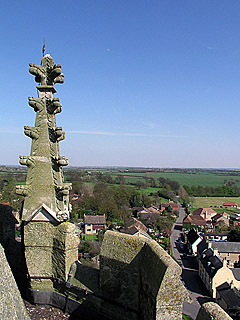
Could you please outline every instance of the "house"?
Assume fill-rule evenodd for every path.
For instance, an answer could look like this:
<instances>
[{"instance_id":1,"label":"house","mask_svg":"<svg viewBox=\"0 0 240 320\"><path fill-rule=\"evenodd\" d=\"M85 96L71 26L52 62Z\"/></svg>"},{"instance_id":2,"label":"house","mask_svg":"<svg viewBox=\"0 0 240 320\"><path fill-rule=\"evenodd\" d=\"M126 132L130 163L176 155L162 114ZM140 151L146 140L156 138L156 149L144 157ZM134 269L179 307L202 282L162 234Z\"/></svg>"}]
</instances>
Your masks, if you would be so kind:
<instances>
[{"instance_id":1,"label":"house","mask_svg":"<svg viewBox=\"0 0 240 320\"><path fill-rule=\"evenodd\" d=\"M229 227L230 215L228 213L224 212L220 213L219 213L212 217L212 223L214 227L217 225L222 221L225 225Z\"/></svg>"},{"instance_id":2,"label":"house","mask_svg":"<svg viewBox=\"0 0 240 320\"><path fill-rule=\"evenodd\" d=\"M160 206L160 211L163 211L167 209L165 208L167 208L169 204L167 203L161 203Z\"/></svg>"},{"instance_id":3,"label":"house","mask_svg":"<svg viewBox=\"0 0 240 320\"><path fill-rule=\"evenodd\" d=\"M191 229L187 234L187 248L189 253L194 255L195 257L197 254L197 248L198 244L202 241L202 239L194 229Z\"/></svg>"},{"instance_id":4,"label":"house","mask_svg":"<svg viewBox=\"0 0 240 320\"><path fill-rule=\"evenodd\" d=\"M234 319L239 319L240 315L239 307L240 305L240 291L235 287L233 283L224 282L224 283L217 287L216 290L216 302Z\"/></svg>"},{"instance_id":5,"label":"house","mask_svg":"<svg viewBox=\"0 0 240 320\"><path fill-rule=\"evenodd\" d=\"M197 244L197 259L199 260L204 251L208 249L208 244L205 238L201 238L203 239Z\"/></svg>"},{"instance_id":6,"label":"house","mask_svg":"<svg viewBox=\"0 0 240 320\"><path fill-rule=\"evenodd\" d=\"M169 205L172 209L172 212L177 211L179 210L178 205L179 204L172 202L174 201L169 201Z\"/></svg>"},{"instance_id":7,"label":"house","mask_svg":"<svg viewBox=\"0 0 240 320\"><path fill-rule=\"evenodd\" d=\"M160 214L161 213L158 207L155 206L151 204L152 205L147 206L146 209L151 212Z\"/></svg>"},{"instance_id":8,"label":"house","mask_svg":"<svg viewBox=\"0 0 240 320\"><path fill-rule=\"evenodd\" d=\"M216 233L212 232L210 233L206 233L201 235L208 241L227 241L228 235L228 233Z\"/></svg>"},{"instance_id":9,"label":"house","mask_svg":"<svg viewBox=\"0 0 240 320\"><path fill-rule=\"evenodd\" d=\"M136 236L143 236L148 238L151 239L151 237L147 234L147 230L148 230L146 226L140 221L135 218L129 218L125 223L125 224L124 228L120 230L120 232Z\"/></svg>"},{"instance_id":10,"label":"house","mask_svg":"<svg viewBox=\"0 0 240 320\"><path fill-rule=\"evenodd\" d=\"M189 214L183 221L183 227L185 223L186 224L190 224L193 228L194 227L204 228L206 226L206 222L201 216L197 215L195 215Z\"/></svg>"},{"instance_id":11,"label":"house","mask_svg":"<svg viewBox=\"0 0 240 320\"><path fill-rule=\"evenodd\" d=\"M145 213L150 214L151 212L151 211L144 207L143 208L143 209L137 212L137 216L140 214Z\"/></svg>"},{"instance_id":12,"label":"house","mask_svg":"<svg viewBox=\"0 0 240 320\"><path fill-rule=\"evenodd\" d=\"M224 202L223 205L224 208L238 208L238 204L234 202Z\"/></svg>"},{"instance_id":13,"label":"house","mask_svg":"<svg viewBox=\"0 0 240 320\"><path fill-rule=\"evenodd\" d=\"M229 282L233 281L234 277L232 272L227 266L226 260L222 260L217 256L215 254L214 250L211 249L213 248L207 248L209 249L205 250L199 260L199 275L205 286L210 293L213 298L216 298L216 288L225 282Z\"/></svg>"},{"instance_id":14,"label":"house","mask_svg":"<svg viewBox=\"0 0 240 320\"><path fill-rule=\"evenodd\" d=\"M142 220L146 226L152 226L160 217L159 213L148 211L142 211L138 213L138 218Z\"/></svg>"},{"instance_id":15,"label":"house","mask_svg":"<svg viewBox=\"0 0 240 320\"><path fill-rule=\"evenodd\" d=\"M229 267L234 267L234 263L237 263L239 259L240 251L240 242L227 242L217 241L213 241L212 243L212 247L216 250L217 254L222 258L220 259L226 259L228 268Z\"/></svg>"},{"instance_id":16,"label":"house","mask_svg":"<svg viewBox=\"0 0 240 320\"><path fill-rule=\"evenodd\" d=\"M139 206L141 207L133 207L132 210L134 217L137 217L138 213L139 212L145 209L143 208L145 207Z\"/></svg>"},{"instance_id":17,"label":"house","mask_svg":"<svg viewBox=\"0 0 240 320\"><path fill-rule=\"evenodd\" d=\"M161 203L160 206L160 210L161 212L165 210L169 207L171 207L172 211L172 212L177 211L179 210L178 205L179 204L172 202L174 201L170 201L167 203Z\"/></svg>"},{"instance_id":18,"label":"house","mask_svg":"<svg viewBox=\"0 0 240 320\"><path fill-rule=\"evenodd\" d=\"M85 232L86 236L88 234L97 234L100 230L104 230L106 227L106 220L105 215L101 216L95 215L97 216L91 215L84 215Z\"/></svg>"},{"instance_id":19,"label":"house","mask_svg":"<svg viewBox=\"0 0 240 320\"><path fill-rule=\"evenodd\" d=\"M218 213L211 208L199 208L194 211L193 210L193 215L197 215L202 217L205 221L209 221L211 222L212 217L216 215Z\"/></svg>"},{"instance_id":20,"label":"house","mask_svg":"<svg viewBox=\"0 0 240 320\"><path fill-rule=\"evenodd\" d=\"M125 220L124 229L121 230L126 230L134 226L138 229L147 232L147 228L142 222L135 218L131 217L131 218L126 221ZM126 231L125 233L127 233Z\"/></svg>"}]
</instances>

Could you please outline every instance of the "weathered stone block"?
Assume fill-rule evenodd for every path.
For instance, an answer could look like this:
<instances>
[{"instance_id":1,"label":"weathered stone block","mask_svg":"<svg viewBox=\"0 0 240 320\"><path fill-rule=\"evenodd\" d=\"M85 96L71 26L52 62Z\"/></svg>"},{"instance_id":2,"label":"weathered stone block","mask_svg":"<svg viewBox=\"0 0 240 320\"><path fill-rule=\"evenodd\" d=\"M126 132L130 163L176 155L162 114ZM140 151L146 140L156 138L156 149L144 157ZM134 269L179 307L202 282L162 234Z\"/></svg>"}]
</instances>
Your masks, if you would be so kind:
<instances>
[{"instance_id":1,"label":"weathered stone block","mask_svg":"<svg viewBox=\"0 0 240 320\"><path fill-rule=\"evenodd\" d=\"M75 228L74 224L68 222L64 222L55 228L54 241L54 247L59 249L62 250L73 250L77 247L78 247L79 242L79 238L75 235Z\"/></svg>"},{"instance_id":2,"label":"weathered stone block","mask_svg":"<svg viewBox=\"0 0 240 320\"><path fill-rule=\"evenodd\" d=\"M26 259L27 267L30 277L40 277L53 276L52 265L52 248L50 247L25 247L25 255Z\"/></svg>"},{"instance_id":3,"label":"weathered stone block","mask_svg":"<svg viewBox=\"0 0 240 320\"><path fill-rule=\"evenodd\" d=\"M141 263L141 251L144 246L144 242L139 238L131 237L118 233L106 232L101 250L100 263L101 266L100 271L100 289L101 295L107 299L109 298L122 305L126 305L130 308L136 311L139 309L139 290L140 278L139 267Z\"/></svg>"},{"instance_id":4,"label":"weathered stone block","mask_svg":"<svg viewBox=\"0 0 240 320\"><path fill-rule=\"evenodd\" d=\"M182 305L183 301L190 301L190 298L180 279L181 269L171 257L154 241L146 238L133 236L107 231L105 234L101 250L100 265L100 293L105 301L112 301L113 305L117 304L122 306L123 310L131 310L138 314L142 320L169 319L181 319L182 315ZM101 308L104 308L106 313L109 314L109 310L105 310L104 303ZM120 319L118 315L115 319Z\"/></svg>"},{"instance_id":5,"label":"weathered stone block","mask_svg":"<svg viewBox=\"0 0 240 320\"><path fill-rule=\"evenodd\" d=\"M51 223L45 222L35 222L37 221L31 222L30 220L24 227L24 242L25 246L47 247L52 247L53 245L53 237L55 229L55 228Z\"/></svg>"},{"instance_id":6,"label":"weathered stone block","mask_svg":"<svg viewBox=\"0 0 240 320\"><path fill-rule=\"evenodd\" d=\"M0 244L0 270L1 274L0 281L0 320L30 320L29 316L28 316L23 302L10 268L7 262L2 246Z\"/></svg>"},{"instance_id":7,"label":"weathered stone block","mask_svg":"<svg viewBox=\"0 0 240 320\"><path fill-rule=\"evenodd\" d=\"M74 225L68 222L64 222L55 228L53 243L53 255L52 259L53 263L53 269L54 275L58 278L66 281L67 280L71 265L78 259L78 250L79 238L74 234L75 229Z\"/></svg>"},{"instance_id":8,"label":"weathered stone block","mask_svg":"<svg viewBox=\"0 0 240 320\"><path fill-rule=\"evenodd\" d=\"M232 320L232 318L217 304L213 302L207 302L202 305L197 316L196 320Z\"/></svg>"}]
</instances>

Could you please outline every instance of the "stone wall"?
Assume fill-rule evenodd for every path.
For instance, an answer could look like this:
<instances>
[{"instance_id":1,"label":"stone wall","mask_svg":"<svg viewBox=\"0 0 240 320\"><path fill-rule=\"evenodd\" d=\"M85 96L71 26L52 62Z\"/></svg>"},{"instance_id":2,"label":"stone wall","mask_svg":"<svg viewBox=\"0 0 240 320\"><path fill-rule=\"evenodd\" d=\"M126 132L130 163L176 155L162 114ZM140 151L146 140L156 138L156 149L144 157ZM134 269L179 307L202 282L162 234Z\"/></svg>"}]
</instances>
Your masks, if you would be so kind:
<instances>
[{"instance_id":1,"label":"stone wall","mask_svg":"<svg viewBox=\"0 0 240 320\"><path fill-rule=\"evenodd\" d=\"M196 320L232 320L232 318L217 304L213 302L206 302L208 303L204 303L198 313Z\"/></svg>"},{"instance_id":2,"label":"stone wall","mask_svg":"<svg viewBox=\"0 0 240 320\"><path fill-rule=\"evenodd\" d=\"M14 278L5 256L4 251L0 244L0 269L1 273L0 282L0 320L29 320L25 307L18 289Z\"/></svg>"},{"instance_id":3,"label":"stone wall","mask_svg":"<svg viewBox=\"0 0 240 320\"><path fill-rule=\"evenodd\" d=\"M180 279L181 269L175 262L155 241L142 237L136 237L116 232L106 231L100 253L100 270L91 270L79 265L75 266L71 284L89 290L89 299L93 306L95 302L95 309L113 319L119 320L138 319L144 320L163 319L182 319L182 305L183 301L190 301L189 296ZM85 277L86 272L91 276Z\"/></svg>"},{"instance_id":4,"label":"stone wall","mask_svg":"<svg viewBox=\"0 0 240 320\"><path fill-rule=\"evenodd\" d=\"M52 259L53 273L54 277L64 281L68 281L67 280L71 265L78 259L78 252L79 238L75 234L75 225L68 222L64 222L57 226L55 230L53 241L53 255Z\"/></svg>"},{"instance_id":5,"label":"stone wall","mask_svg":"<svg viewBox=\"0 0 240 320\"><path fill-rule=\"evenodd\" d=\"M54 290L51 278L56 278L60 280L67 281L68 274L72 263L78 259L78 247L79 241L78 237L74 234L75 226L68 222L64 222L56 226L49 222L31 222L25 223L24 232L25 254L28 272L31 280L31 290Z\"/></svg>"}]
</instances>

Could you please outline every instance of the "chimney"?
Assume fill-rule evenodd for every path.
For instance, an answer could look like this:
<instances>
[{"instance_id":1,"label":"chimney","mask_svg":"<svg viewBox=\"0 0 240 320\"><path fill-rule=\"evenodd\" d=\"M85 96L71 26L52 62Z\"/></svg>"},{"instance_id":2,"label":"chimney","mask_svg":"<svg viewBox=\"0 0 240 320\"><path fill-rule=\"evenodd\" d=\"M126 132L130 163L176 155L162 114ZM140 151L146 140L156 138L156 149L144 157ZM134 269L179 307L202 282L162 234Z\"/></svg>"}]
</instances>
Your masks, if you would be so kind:
<instances>
[{"instance_id":1,"label":"chimney","mask_svg":"<svg viewBox=\"0 0 240 320\"><path fill-rule=\"evenodd\" d=\"M233 279L230 283L230 287L232 290L235 286L233 282Z\"/></svg>"},{"instance_id":2,"label":"chimney","mask_svg":"<svg viewBox=\"0 0 240 320\"><path fill-rule=\"evenodd\" d=\"M216 248L213 248L213 255L216 256L218 255L218 248L214 247Z\"/></svg>"},{"instance_id":3,"label":"chimney","mask_svg":"<svg viewBox=\"0 0 240 320\"><path fill-rule=\"evenodd\" d=\"M223 267L227 267L227 260L225 259L223 259L222 263L223 261Z\"/></svg>"}]
</instances>

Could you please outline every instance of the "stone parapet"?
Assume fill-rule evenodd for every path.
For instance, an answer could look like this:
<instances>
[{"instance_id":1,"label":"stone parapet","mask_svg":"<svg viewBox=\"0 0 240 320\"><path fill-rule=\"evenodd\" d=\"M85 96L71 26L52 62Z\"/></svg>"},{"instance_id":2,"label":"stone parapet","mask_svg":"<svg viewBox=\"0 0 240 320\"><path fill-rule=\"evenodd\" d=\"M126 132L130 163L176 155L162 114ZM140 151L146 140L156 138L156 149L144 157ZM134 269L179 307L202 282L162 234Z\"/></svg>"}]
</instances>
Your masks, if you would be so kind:
<instances>
[{"instance_id":1,"label":"stone parapet","mask_svg":"<svg viewBox=\"0 0 240 320\"><path fill-rule=\"evenodd\" d=\"M50 278L56 278L60 280L67 281L68 274L72 263L78 259L78 250L79 238L74 234L75 226L68 222L64 222L56 226L55 226L49 222L42 222L30 221L25 225L24 230L25 254L27 267L31 282L31 288L34 290L53 290L52 282Z\"/></svg>"},{"instance_id":2,"label":"stone parapet","mask_svg":"<svg viewBox=\"0 0 240 320\"><path fill-rule=\"evenodd\" d=\"M197 316L196 320L233 320L219 305L213 302L207 302L202 305Z\"/></svg>"},{"instance_id":3,"label":"stone parapet","mask_svg":"<svg viewBox=\"0 0 240 320\"><path fill-rule=\"evenodd\" d=\"M29 316L28 316L23 302L19 291L12 273L5 256L4 251L2 246L0 244L0 270L1 274L0 281L0 320L30 320Z\"/></svg>"},{"instance_id":4,"label":"stone parapet","mask_svg":"<svg viewBox=\"0 0 240 320\"><path fill-rule=\"evenodd\" d=\"M184 301L190 301L190 296L180 280L181 269L175 262L155 241L143 238L140 238L115 232L107 231L105 234L101 250L100 263L100 293L103 299L114 305L122 306L122 314L118 313L114 319L128 319L124 310L128 310L134 312L139 318L148 320L155 319L182 319L182 305ZM102 304L103 311L109 314L109 306L107 310Z\"/></svg>"}]
</instances>

